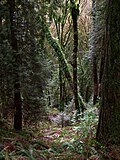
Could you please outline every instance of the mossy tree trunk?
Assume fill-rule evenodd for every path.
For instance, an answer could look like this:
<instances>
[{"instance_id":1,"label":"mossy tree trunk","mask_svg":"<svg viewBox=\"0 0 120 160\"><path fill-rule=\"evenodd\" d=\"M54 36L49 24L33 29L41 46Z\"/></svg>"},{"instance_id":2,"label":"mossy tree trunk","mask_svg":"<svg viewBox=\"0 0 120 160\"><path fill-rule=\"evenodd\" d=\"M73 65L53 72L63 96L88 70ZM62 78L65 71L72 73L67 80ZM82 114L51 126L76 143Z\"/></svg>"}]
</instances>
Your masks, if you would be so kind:
<instances>
[{"instance_id":1,"label":"mossy tree trunk","mask_svg":"<svg viewBox=\"0 0 120 160\"><path fill-rule=\"evenodd\" d=\"M104 54L105 58L104 70L102 82L101 99L101 106L100 111L99 122L97 130L97 140L101 143L105 145L109 143L110 144L120 144L120 1L110 0L106 1L106 21L105 40L105 50Z\"/></svg>"},{"instance_id":2,"label":"mossy tree trunk","mask_svg":"<svg viewBox=\"0 0 120 160\"><path fill-rule=\"evenodd\" d=\"M57 6L56 4L56 7L55 12L51 14L53 18L53 20L55 27L55 31L58 38L58 41L64 53L64 51L68 43L68 41L70 37L71 31L70 33L71 27L71 21L70 19L70 24L68 24L68 28L66 32L65 28L67 23L68 23L69 15L68 16L69 10L69 2L69 1L67 0L59 2L61 5ZM66 79L64 73L62 69L61 63L59 63L59 85L60 97L59 108L60 106L60 111L64 111L65 103L66 103L65 99L66 93L67 88L65 88L66 84ZM58 11L61 13L57 13L57 9L61 11Z\"/></svg>"},{"instance_id":3,"label":"mossy tree trunk","mask_svg":"<svg viewBox=\"0 0 120 160\"><path fill-rule=\"evenodd\" d=\"M44 31L47 39L49 43L53 48L55 50L55 54L56 53L60 64L62 68L63 73L64 71L65 76L68 81L70 86L71 86L72 89L73 87L72 76L70 72L68 64L62 49L59 43L58 41L57 43L57 40L53 38L49 30L49 28L44 22Z\"/></svg>"},{"instance_id":4,"label":"mossy tree trunk","mask_svg":"<svg viewBox=\"0 0 120 160\"><path fill-rule=\"evenodd\" d=\"M64 72L65 77L67 80L74 94L74 92L73 79L70 71L69 66L65 57L65 55L60 45L57 41L57 40L53 38L49 30L49 28L46 24L45 22L44 24L44 31L47 39L49 43L53 48L54 49L57 56L63 72ZM85 103L83 101L82 96L81 98L80 94L78 94L78 100L80 104L81 110L82 112L85 108ZM79 107L78 113L80 113L80 109Z\"/></svg>"}]
</instances>

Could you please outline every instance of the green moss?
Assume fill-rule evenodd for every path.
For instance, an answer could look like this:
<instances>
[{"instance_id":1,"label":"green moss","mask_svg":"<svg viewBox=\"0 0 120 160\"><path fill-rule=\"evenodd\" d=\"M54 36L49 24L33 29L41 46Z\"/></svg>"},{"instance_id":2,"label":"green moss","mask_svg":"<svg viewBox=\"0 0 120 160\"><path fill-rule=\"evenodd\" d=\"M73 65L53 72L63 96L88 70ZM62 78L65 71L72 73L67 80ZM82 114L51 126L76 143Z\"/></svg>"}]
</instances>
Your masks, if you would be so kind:
<instances>
[{"instance_id":1,"label":"green moss","mask_svg":"<svg viewBox=\"0 0 120 160\"><path fill-rule=\"evenodd\" d=\"M72 75L70 71L70 70L69 66L65 57L65 55L58 41L54 38L52 36L48 26L46 25L48 24L44 24L44 31L46 35L46 37L48 41L48 42L55 51L56 54L58 58L59 62L61 65L61 66L66 78L67 79L69 84L73 91L74 94ZM83 111L83 108L85 108L85 103L84 103L82 98L79 94L78 96L78 100L79 98L80 105Z\"/></svg>"}]
</instances>

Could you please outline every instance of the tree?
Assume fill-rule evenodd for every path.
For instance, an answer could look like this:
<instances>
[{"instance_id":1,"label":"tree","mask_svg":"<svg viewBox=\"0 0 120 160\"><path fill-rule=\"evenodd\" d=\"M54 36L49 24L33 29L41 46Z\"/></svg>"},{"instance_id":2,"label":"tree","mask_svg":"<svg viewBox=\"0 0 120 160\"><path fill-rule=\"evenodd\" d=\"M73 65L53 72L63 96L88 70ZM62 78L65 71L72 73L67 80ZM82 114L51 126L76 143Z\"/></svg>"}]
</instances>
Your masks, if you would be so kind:
<instances>
[{"instance_id":1,"label":"tree","mask_svg":"<svg viewBox=\"0 0 120 160\"><path fill-rule=\"evenodd\" d=\"M79 13L79 5L78 3L76 7L76 5L74 1L75 0L70 0L71 6L71 12L73 23L73 28L74 38L74 42L73 57L73 65L72 63L73 67L73 87L74 97L75 107L79 114L80 114L80 110L78 98L78 89L77 74L77 59L78 55L77 57L78 49L78 26L77 22Z\"/></svg>"},{"instance_id":2,"label":"tree","mask_svg":"<svg viewBox=\"0 0 120 160\"><path fill-rule=\"evenodd\" d=\"M14 57L14 106L15 110L14 119L14 129L17 130L21 130L22 128L22 107L21 92L20 77L19 73L20 74L19 70L20 64L20 54L18 54L18 45L16 37L16 17L15 15L16 11L15 6L16 8L15 4L16 5L14 0L10 1L11 0L6 1L8 2L9 9L10 21L10 28L11 36L10 34L11 40L11 45Z\"/></svg>"},{"instance_id":3,"label":"tree","mask_svg":"<svg viewBox=\"0 0 120 160\"><path fill-rule=\"evenodd\" d=\"M38 8L42 8L41 13L44 9L41 3L29 1L18 1L10 0L6 1L2 0L0 3L1 12L0 10L0 24L1 22L0 31L0 69L1 67L0 74L0 105L1 117L7 120L9 120L12 124L12 120L14 116L14 128L17 130L21 129L21 125L29 124L34 121L42 120L45 112L43 105L44 101L43 98L44 94L43 91L47 83L47 78L49 77L49 73L47 67L47 60L45 60L46 56L46 51L44 43L45 37L43 33L42 24L37 23ZM19 126L17 118L21 121ZM21 115L21 108L23 113L21 117ZM23 103L20 105L21 101ZM19 84L19 86L15 86Z\"/></svg>"},{"instance_id":4,"label":"tree","mask_svg":"<svg viewBox=\"0 0 120 160\"><path fill-rule=\"evenodd\" d=\"M59 1L57 4L56 1L52 1L49 8L49 17L51 24L51 26L55 28L53 34L57 37L62 50L65 52L65 51L66 48L69 41L70 36L71 24L70 16L68 15L69 13L69 0L64 0L66 1ZM65 102L66 98L67 91L65 90L68 89L64 86L66 86L66 79L62 70L61 64L59 62L59 84L60 96L59 103L60 111L64 111ZM67 54L65 53L66 58L67 56ZM53 18L53 23L52 21Z\"/></svg>"},{"instance_id":5,"label":"tree","mask_svg":"<svg viewBox=\"0 0 120 160\"><path fill-rule=\"evenodd\" d=\"M74 91L73 80L70 70L68 63L65 57L65 55L58 41L54 38L52 36L48 26L47 27L47 22L46 24L45 20L42 20L44 25L44 30L47 40L49 43L53 48L54 49L59 61L59 63L60 63L65 76L73 92L74 95L75 92ZM78 97L78 101L79 101L82 112L84 110L86 105L85 104L83 100L83 99L79 93L77 96ZM77 108L78 113L80 112L79 108Z\"/></svg>"},{"instance_id":6,"label":"tree","mask_svg":"<svg viewBox=\"0 0 120 160\"><path fill-rule=\"evenodd\" d=\"M102 83L101 96L101 104L100 111L99 122L97 130L97 140L101 143L105 145L109 143L110 144L120 144L120 1L108 0L106 0L105 7L104 6L105 12L105 25L104 44L105 42L104 50L103 55L104 53L104 63Z\"/></svg>"},{"instance_id":7,"label":"tree","mask_svg":"<svg viewBox=\"0 0 120 160\"><path fill-rule=\"evenodd\" d=\"M21 79L22 87L23 107L23 121L25 125L29 125L33 123L37 123L38 121L42 121L44 116L45 116L44 94L43 92L46 86L47 82L47 78L49 77L49 73L47 69L47 60L45 60L46 56L46 50L44 42L45 38L43 37L45 37L43 33L43 24L38 23L37 19L39 12L39 8L41 12L41 16L42 16L44 8L44 3L42 4L37 2L27 1L23 1L25 2L21 4L21 10L20 18L21 20L20 25L22 24L23 29L22 33L23 39L24 41L20 44L20 51L22 47L22 58L21 56L22 62L22 74Z\"/></svg>"},{"instance_id":8,"label":"tree","mask_svg":"<svg viewBox=\"0 0 120 160\"><path fill-rule=\"evenodd\" d=\"M99 6L95 0L93 0L92 3L92 23L91 40L91 45L90 50L91 48L92 61L91 59L92 63L92 71L93 87L93 104L95 105L97 103L99 94L99 83L101 83L102 70L102 66L100 68L100 76L99 73L99 69L98 65L101 58L102 61L102 56L101 51L102 49L101 42L103 38L103 31L104 33L103 28L104 30L103 25L100 26L101 21L100 17L101 11L99 14L99 8L100 10ZM101 31L102 29L102 34L100 33ZM101 60L101 66L102 64L103 66L102 62Z\"/></svg>"}]
</instances>

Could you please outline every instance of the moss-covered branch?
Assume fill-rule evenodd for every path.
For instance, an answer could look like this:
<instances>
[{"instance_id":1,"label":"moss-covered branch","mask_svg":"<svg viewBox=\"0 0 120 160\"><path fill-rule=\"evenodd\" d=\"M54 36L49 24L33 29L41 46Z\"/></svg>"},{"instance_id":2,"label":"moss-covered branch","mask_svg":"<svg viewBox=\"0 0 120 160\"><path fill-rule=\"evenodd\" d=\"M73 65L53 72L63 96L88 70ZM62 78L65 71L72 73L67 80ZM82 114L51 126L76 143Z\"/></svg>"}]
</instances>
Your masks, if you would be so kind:
<instances>
[{"instance_id":1,"label":"moss-covered branch","mask_svg":"<svg viewBox=\"0 0 120 160\"><path fill-rule=\"evenodd\" d=\"M56 39L52 37L51 33L48 26L46 26L48 25L44 23L44 30L46 37L46 38L48 42L53 48L54 49L57 56L60 64L61 64L61 66L66 78L67 79L70 86L74 94L74 89L73 82L72 78L73 79L71 74L70 71L67 61L65 57L65 55L60 45ZM80 103L81 110L83 111L85 107L85 103L83 103L83 100L81 96L79 95L78 94L78 99Z\"/></svg>"},{"instance_id":2,"label":"moss-covered branch","mask_svg":"<svg viewBox=\"0 0 120 160\"><path fill-rule=\"evenodd\" d=\"M53 48L55 50L55 54L56 53L60 64L61 64L63 72L64 72L65 76L68 81L70 86L72 87L70 88L73 88L72 77L71 73L70 72L68 64L62 49L60 45L56 39L54 38L53 38L47 25L44 25L44 29L46 37L49 43Z\"/></svg>"}]
</instances>

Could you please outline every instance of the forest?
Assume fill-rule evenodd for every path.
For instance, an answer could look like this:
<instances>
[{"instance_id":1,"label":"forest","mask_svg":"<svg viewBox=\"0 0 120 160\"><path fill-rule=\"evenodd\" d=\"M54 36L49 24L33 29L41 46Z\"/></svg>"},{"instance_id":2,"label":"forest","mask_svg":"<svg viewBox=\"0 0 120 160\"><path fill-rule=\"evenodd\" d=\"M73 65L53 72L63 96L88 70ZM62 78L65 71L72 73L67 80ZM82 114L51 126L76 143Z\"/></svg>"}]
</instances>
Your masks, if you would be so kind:
<instances>
[{"instance_id":1,"label":"forest","mask_svg":"<svg viewBox=\"0 0 120 160\"><path fill-rule=\"evenodd\" d=\"M120 160L120 1L114 0L0 0L0 160Z\"/></svg>"}]
</instances>

